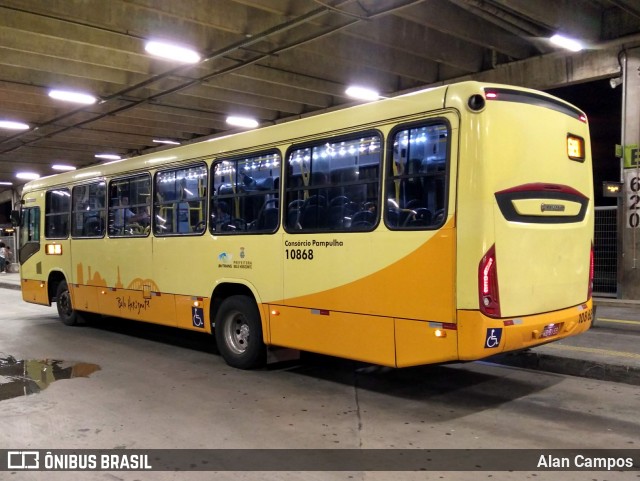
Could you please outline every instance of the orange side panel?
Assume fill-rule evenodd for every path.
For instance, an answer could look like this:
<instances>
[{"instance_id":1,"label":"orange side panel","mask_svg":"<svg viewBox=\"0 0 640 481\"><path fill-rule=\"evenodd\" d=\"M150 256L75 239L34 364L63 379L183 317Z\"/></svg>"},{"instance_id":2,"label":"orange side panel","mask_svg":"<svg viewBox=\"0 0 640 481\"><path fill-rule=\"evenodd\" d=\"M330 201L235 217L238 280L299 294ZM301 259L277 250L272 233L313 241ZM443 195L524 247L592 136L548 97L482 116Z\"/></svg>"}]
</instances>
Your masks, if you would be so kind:
<instances>
[{"instance_id":1,"label":"orange side panel","mask_svg":"<svg viewBox=\"0 0 640 481\"><path fill-rule=\"evenodd\" d=\"M200 297L175 295L175 300L177 320L177 327L197 331L211 333L211 324L209 318L209 313L210 299Z\"/></svg>"},{"instance_id":2,"label":"orange side panel","mask_svg":"<svg viewBox=\"0 0 640 481\"><path fill-rule=\"evenodd\" d=\"M395 319L395 328L397 367L405 367L457 360L457 329L442 329L441 323ZM445 337L436 337L435 333L439 329Z\"/></svg>"},{"instance_id":3,"label":"orange side panel","mask_svg":"<svg viewBox=\"0 0 640 481\"><path fill-rule=\"evenodd\" d=\"M43 281L26 279L22 279L21 287L23 300L30 303L49 305L48 289L47 282Z\"/></svg>"},{"instance_id":4,"label":"orange side panel","mask_svg":"<svg viewBox=\"0 0 640 481\"><path fill-rule=\"evenodd\" d=\"M144 298L142 291L137 291L124 289L108 288L94 288L99 290L99 312L105 315L109 315L136 320L172 326L176 326L175 300L173 295L152 293L151 298Z\"/></svg>"},{"instance_id":5,"label":"orange side panel","mask_svg":"<svg viewBox=\"0 0 640 481\"><path fill-rule=\"evenodd\" d=\"M82 311L97 312L99 311L98 295L100 289L93 286L79 285L69 285L70 291L74 308Z\"/></svg>"},{"instance_id":6,"label":"orange side panel","mask_svg":"<svg viewBox=\"0 0 640 481\"><path fill-rule=\"evenodd\" d=\"M392 318L375 317L346 313L330 312L323 314L313 309L272 306L280 315L270 315L271 341L275 345L368 362L395 367L394 328Z\"/></svg>"}]
</instances>

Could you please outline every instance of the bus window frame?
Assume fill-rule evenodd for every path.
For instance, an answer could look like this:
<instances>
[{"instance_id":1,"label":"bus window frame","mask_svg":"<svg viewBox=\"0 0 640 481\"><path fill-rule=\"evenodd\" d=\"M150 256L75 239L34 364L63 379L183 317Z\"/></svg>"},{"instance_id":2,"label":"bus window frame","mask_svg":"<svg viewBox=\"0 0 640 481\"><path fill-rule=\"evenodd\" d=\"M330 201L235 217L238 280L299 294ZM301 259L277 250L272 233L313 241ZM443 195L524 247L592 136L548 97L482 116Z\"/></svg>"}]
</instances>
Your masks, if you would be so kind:
<instances>
[{"instance_id":1,"label":"bus window frame","mask_svg":"<svg viewBox=\"0 0 640 481\"><path fill-rule=\"evenodd\" d=\"M202 236L207 232L209 199L210 194L209 189L209 183L210 171L209 166L206 161L195 161L191 160L188 164L180 165L179 166L173 165L170 167L162 168L155 171L152 176L151 193L151 206L150 204L151 214L150 233L155 237L163 238L170 237L191 237ZM156 197L158 192L157 185L157 177L164 173L182 171L197 167L202 167L203 165L206 177L205 182L206 193L202 198L204 205L203 220L204 218L204 228L199 232L175 232L164 234L156 231L156 226L157 222L156 215L156 205L168 205L169 203L165 202L161 204L156 201ZM118 238L127 237L125 236L119 236Z\"/></svg>"},{"instance_id":2,"label":"bus window frame","mask_svg":"<svg viewBox=\"0 0 640 481\"><path fill-rule=\"evenodd\" d=\"M451 173L451 166L452 136L453 132L450 120L443 116L439 116L395 125L388 133L385 157L385 166L383 191L385 204L384 211L384 224L391 231L397 232L418 231L434 231L442 228L446 221L449 211L449 204ZM425 127L438 124L445 125L447 133L447 141L445 163L445 168L442 174L444 181L444 197L443 199L444 209L441 221L426 226L404 227L394 226L390 225L388 216L389 212L387 205L389 193L388 183L395 177L391 173L387 174L387 169L392 170L393 154L393 140L399 131ZM425 175L416 175L427 178L431 176Z\"/></svg>"},{"instance_id":3,"label":"bus window frame","mask_svg":"<svg viewBox=\"0 0 640 481\"><path fill-rule=\"evenodd\" d=\"M92 182L86 182L72 186L71 191L71 211L70 234L71 239L75 240L92 239L101 239L105 237L107 228L106 226L108 211L106 203L107 201L107 184L106 179L102 178ZM74 197L74 189L94 185L99 186L102 182L104 185L104 195L102 201L103 209L89 209L97 212L104 211L104 224L105 224L101 230L101 234L92 236L77 236L73 234L74 230L74 214L83 211L75 211L73 203Z\"/></svg>"},{"instance_id":4,"label":"bus window frame","mask_svg":"<svg viewBox=\"0 0 640 481\"><path fill-rule=\"evenodd\" d=\"M283 191L282 186L284 158L280 149L274 148L270 149L246 153L242 155L236 155L228 157L219 157L214 159L211 164L210 171L209 196L209 211L211 215L213 204L217 198L217 194L214 194L215 170L215 165L224 162L236 162L247 159L277 155L279 158L279 164L278 168L279 174L279 183L278 187L273 189L264 191L266 196L268 192L276 192L278 203L278 221L275 227L270 230L241 230L237 231L231 230L227 231L219 230L213 230L214 224L209 216L209 232L213 235L272 235L278 231L282 223L282 207ZM223 198L245 198L257 195L256 193L248 194L235 194ZM268 202L273 201L271 198Z\"/></svg>"},{"instance_id":5,"label":"bus window frame","mask_svg":"<svg viewBox=\"0 0 640 481\"><path fill-rule=\"evenodd\" d=\"M305 234L316 233L320 234L341 233L364 233L374 231L379 225L381 220L380 211L383 205L382 200L385 159L385 136L380 129L372 128L360 131L356 131L335 135L318 136L312 140L300 143L293 144L288 147L285 154L283 162L283 172L284 173L282 202L286 205L286 212L283 208L283 219L288 216L289 203L287 196L291 192L305 189L293 188L289 187L289 157L293 151L307 149L312 149L327 143L335 144L340 142L354 140L365 137L377 137L379 144L378 174L376 191L378 203L375 214L376 218L370 228L364 229L358 229L344 228L340 229L322 228L310 228L290 229L286 221L282 223L285 231L289 234ZM367 185L373 183L369 181L359 181L349 185ZM334 188L337 186L329 182L324 188L329 189ZM331 202L327 199L327 206Z\"/></svg>"},{"instance_id":6,"label":"bus window frame","mask_svg":"<svg viewBox=\"0 0 640 481\"><path fill-rule=\"evenodd\" d=\"M107 198L106 211L107 227L106 231L109 238L146 238L151 234L151 230L153 202L153 180L151 174L148 172L144 172L140 173L135 173L127 174L110 179L106 187L106 200ZM130 203L128 206L122 207L109 205L111 201L110 192L112 184L133 179L141 178L146 177L149 183L149 202L146 206L149 210L149 229L143 229L142 233L130 234L131 235L121 234L111 234L109 230L115 226L109 224L109 220L113 209L114 217L118 210L123 210L127 208L135 208L144 207L144 205L138 204L134 205ZM122 199L118 196L118 200ZM123 225L123 233L125 227ZM124 219L125 223L126 226L126 219Z\"/></svg>"},{"instance_id":7,"label":"bus window frame","mask_svg":"<svg viewBox=\"0 0 640 481\"><path fill-rule=\"evenodd\" d=\"M69 239L71 232L71 192L71 187L63 187L61 188L53 188L45 191L44 224L44 239L58 240ZM68 204L68 209L66 213L67 221L67 226L65 235L57 236L47 236L48 224L47 219L53 217L61 217L65 214L57 211L52 213L48 211L50 194L57 192L66 191L69 197Z\"/></svg>"}]
</instances>

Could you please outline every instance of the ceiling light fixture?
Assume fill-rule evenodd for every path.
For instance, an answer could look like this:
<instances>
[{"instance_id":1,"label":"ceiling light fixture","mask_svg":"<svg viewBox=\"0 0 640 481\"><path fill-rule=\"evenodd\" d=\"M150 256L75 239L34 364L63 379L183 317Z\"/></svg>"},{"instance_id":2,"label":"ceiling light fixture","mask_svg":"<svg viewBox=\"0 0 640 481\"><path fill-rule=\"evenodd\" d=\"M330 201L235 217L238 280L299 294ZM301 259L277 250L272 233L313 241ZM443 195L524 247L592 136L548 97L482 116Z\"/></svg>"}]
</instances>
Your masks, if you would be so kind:
<instances>
[{"instance_id":1,"label":"ceiling light fixture","mask_svg":"<svg viewBox=\"0 0 640 481\"><path fill-rule=\"evenodd\" d=\"M564 36L560 34L554 34L550 39L551 43L557 46L564 48L573 52L577 52L583 50L584 47L582 43L577 40Z\"/></svg>"},{"instance_id":2,"label":"ceiling light fixture","mask_svg":"<svg viewBox=\"0 0 640 481\"><path fill-rule=\"evenodd\" d=\"M346 89L345 94L355 99L371 101L378 100L380 97L379 92L369 88L358 86L351 86Z\"/></svg>"},{"instance_id":3,"label":"ceiling light fixture","mask_svg":"<svg viewBox=\"0 0 640 481\"><path fill-rule=\"evenodd\" d=\"M180 142L172 140L164 139L153 139L153 142L156 143L166 144L173 145L180 145Z\"/></svg>"},{"instance_id":4,"label":"ceiling light fixture","mask_svg":"<svg viewBox=\"0 0 640 481\"><path fill-rule=\"evenodd\" d=\"M26 130L30 129L29 125L21 122L12 121L8 120L0 120L0 128L10 130Z\"/></svg>"},{"instance_id":5,"label":"ceiling light fixture","mask_svg":"<svg viewBox=\"0 0 640 481\"><path fill-rule=\"evenodd\" d=\"M198 63L201 59L200 55L195 50L173 44L156 41L148 41L145 46L145 50L149 53L155 56L184 63Z\"/></svg>"},{"instance_id":6,"label":"ceiling light fixture","mask_svg":"<svg viewBox=\"0 0 640 481\"><path fill-rule=\"evenodd\" d=\"M102 153L104 154L97 154L93 156L96 158L108 160L121 160L121 156L114 154Z\"/></svg>"},{"instance_id":7,"label":"ceiling light fixture","mask_svg":"<svg viewBox=\"0 0 640 481\"><path fill-rule=\"evenodd\" d=\"M16 178L24 180L32 180L39 179L40 175L36 173L32 172L19 172L17 173L16 174Z\"/></svg>"},{"instance_id":8,"label":"ceiling light fixture","mask_svg":"<svg viewBox=\"0 0 640 481\"><path fill-rule=\"evenodd\" d=\"M72 171L76 170L76 167L69 165L59 164L55 164L50 167L54 170L63 171Z\"/></svg>"},{"instance_id":9,"label":"ceiling light fixture","mask_svg":"<svg viewBox=\"0 0 640 481\"><path fill-rule=\"evenodd\" d=\"M97 98L91 95L86 93L70 91L60 90L54 90L49 90L49 97L58 100L67 101L75 103L86 104L88 105L96 103Z\"/></svg>"},{"instance_id":10,"label":"ceiling light fixture","mask_svg":"<svg viewBox=\"0 0 640 481\"><path fill-rule=\"evenodd\" d=\"M0 185L5 186L10 186L14 184L11 182L4 181L0 181Z\"/></svg>"},{"instance_id":11,"label":"ceiling light fixture","mask_svg":"<svg viewBox=\"0 0 640 481\"><path fill-rule=\"evenodd\" d=\"M256 119L248 117L236 116L228 116L226 120L227 124L240 127L249 128L253 128L258 127L259 123Z\"/></svg>"}]
</instances>

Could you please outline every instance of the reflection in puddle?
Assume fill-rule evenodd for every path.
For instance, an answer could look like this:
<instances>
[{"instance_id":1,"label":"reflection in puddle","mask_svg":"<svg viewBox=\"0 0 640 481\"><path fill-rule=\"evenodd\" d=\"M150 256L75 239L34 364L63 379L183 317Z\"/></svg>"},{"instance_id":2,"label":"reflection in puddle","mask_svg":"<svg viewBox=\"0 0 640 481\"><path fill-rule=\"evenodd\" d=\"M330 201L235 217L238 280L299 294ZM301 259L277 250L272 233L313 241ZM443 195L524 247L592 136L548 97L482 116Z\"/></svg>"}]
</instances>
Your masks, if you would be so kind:
<instances>
[{"instance_id":1,"label":"reflection in puddle","mask_svg":"<svg viewBox=\"0 0 640 481\"><path fill-rule=\"evenodd\" d=\"M0 401L16 397L37 393L49 386L54 381L79 377L87 377L96 371L100 370L100 366L88 363L76 363L72 365L65 366L64 361L56 360L17 360L12 356L0 358Z\"/></svg>"}]
</instances>

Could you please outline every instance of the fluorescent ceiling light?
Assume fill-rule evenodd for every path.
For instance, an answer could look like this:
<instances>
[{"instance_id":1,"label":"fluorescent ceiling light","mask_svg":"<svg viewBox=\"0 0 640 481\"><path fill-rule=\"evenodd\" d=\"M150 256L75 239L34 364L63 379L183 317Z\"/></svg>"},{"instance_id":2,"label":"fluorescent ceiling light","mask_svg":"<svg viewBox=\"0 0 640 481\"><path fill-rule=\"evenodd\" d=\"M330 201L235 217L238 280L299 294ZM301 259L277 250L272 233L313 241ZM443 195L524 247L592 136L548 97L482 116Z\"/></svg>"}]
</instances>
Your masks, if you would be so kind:
<instances>
[{"instance_id":1,"label":"fluorescent ceiling light","mask_svg":"<svg viewBox=\"0 0 640 481\"><path fill-rule=\"evenodd\" d=\"M0 181L0 185L6 186L10 186L14 184L12 182Z\"/></svg>"},{"instance_id":2,"label":"fluorescent ceiling light","mask_svg":"<svg viewBox=\"0 0 640 481\"><path fill-rule=\"evenodd\" d=\"M119 155L113 154L108 154L104 153L106 154L97 154L93 156L96 158L108 160L121 160L121 158Z\"/></svg>"},{"instance_id":3,"label":"fluorescent ceiling light","mask_svg":"<svg viewBox=\"0 0 640 481\"><path fill-rule=\"evenodd\" d=\"M345 93L349 96L356 99L372 101L380 98L379 92L365 87L355 86L351 86L346 89Z\"/></svg>"},{"instance_id":4,"label":"fluorescent ceiling light","mask_svg":"<svg viewBox=\"0 0 640 481\"><path fill-rule=\"evenodd\" d=\"M97 98L89 94L79 92L60 90L49 90L49 96L54 99L89 105L90 104L94 104L97 100Z\"/></svg>"},{"instance_id":5,"label":"fluorescent ceiling light","mask_svg":"<svg viewBox=\"0 0 640 481\"><path fill-rule=\"evenodd\" d=\"M554 34L550 39L551 43L558 46L574 52L581 51L584 47L580 42L574 39L569 38L559 34Z\"/></svg>"},{"instance_id":6,"label":"fluorescent ceiling light","mask_svg":"<svg viewBox=\"0 0 640 481\"><path fill-rule=\"evenodd\" d=\"M158 139L153 139L154 144L155 143L158 143L174 145L180 145L180 142L172 140Z\"/></svg>"},{"instance_id":7,"label":"fluorescent ceiling light","mask_svg":"<svg viewBox=\"0 0 640 481\"><path fill-rule=\"evenodd\" d=\"M51 166L53 170L64 171L71 171L76 170L76 167L69 165L59 164L55 164Z\"/></svg>"},{"instance_id":8,"label":"fluorescent ceiling light","mask_svg":"<svg viewBox=\"0 0 640 481\"><path fill-rule=\"evenodd\" d=\"M20 122L5 120L0 120L0 128L4 129L13 130L27 130L30 128L29 125L24 123Z\"/></svg>"},{"instance_id":9,"label":"fluorescent ceiling light","mask_svg":"<svg viewBox=\"0 0 640 481\"><path fill-rule=\"evenodd\" d=\"M257 120L253 118L248 117L236 116L228 116L226 120L227 124L235 126L243 127L248 128L256 128L259 124Z\"/></svg>"},{"instance_id":10,"label":"fluorescent ceiling light","mask_svg":"<svg viewBox=\"0 0 640 481\"><path fill-rule=\"evenodd\" d=\"M198 63L202 57L194 50L176 45L157 41L148 41L145 46L145 50L149 53L156 56L185 63Z\"/></svg>"},{"instance_id":11,"label":"fluorescent ceiling light","mask_svg":"<svg viewBox=\"0 0 640 481\"><path fill-rule=\"evenodd\" d=\"M39 179L40 175L36 173L30 172L19 172L16 174L16 178L24 180L32 180Z\"/></svg>"}]
</instances>

